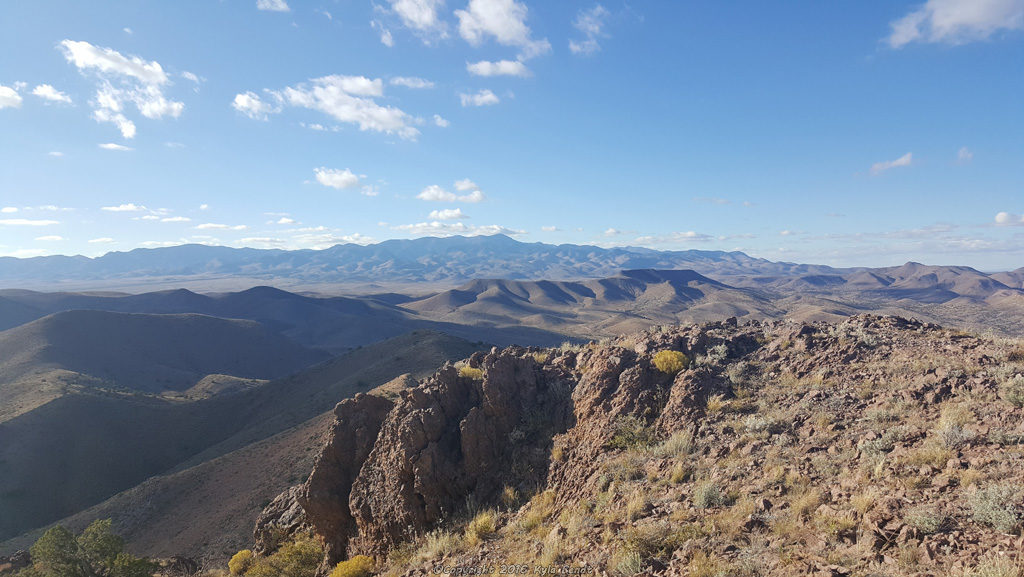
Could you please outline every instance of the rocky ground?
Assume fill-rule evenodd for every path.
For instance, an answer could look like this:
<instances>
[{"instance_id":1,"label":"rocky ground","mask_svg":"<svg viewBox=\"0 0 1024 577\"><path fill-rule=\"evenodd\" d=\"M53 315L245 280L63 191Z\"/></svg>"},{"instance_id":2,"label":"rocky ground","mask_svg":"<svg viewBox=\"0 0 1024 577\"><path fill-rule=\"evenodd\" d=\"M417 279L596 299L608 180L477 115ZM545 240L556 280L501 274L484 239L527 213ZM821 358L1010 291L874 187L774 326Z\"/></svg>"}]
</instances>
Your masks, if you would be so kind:
<instances>
[{"instance_id":1,"label":"rocky ground","mask_svg":"<svg viewBox=\"0 0 1024 577\"><path fill-rule=\"evenodd\" d=\"M633 575L1020 575L1024 505L1024 349L1019 342L981 337L897 317L857 316L837 324L723 323L658 328L599 343L555 349L511 348L476 354L393 396L361 395L338 404L334 429L308 481L280 498L261 518L256 551L267 554L289 534L311 527L327 547L322 573L359 554L373 557L377 573L396 575L491 572Z\"/></svg>"}]
</instances>

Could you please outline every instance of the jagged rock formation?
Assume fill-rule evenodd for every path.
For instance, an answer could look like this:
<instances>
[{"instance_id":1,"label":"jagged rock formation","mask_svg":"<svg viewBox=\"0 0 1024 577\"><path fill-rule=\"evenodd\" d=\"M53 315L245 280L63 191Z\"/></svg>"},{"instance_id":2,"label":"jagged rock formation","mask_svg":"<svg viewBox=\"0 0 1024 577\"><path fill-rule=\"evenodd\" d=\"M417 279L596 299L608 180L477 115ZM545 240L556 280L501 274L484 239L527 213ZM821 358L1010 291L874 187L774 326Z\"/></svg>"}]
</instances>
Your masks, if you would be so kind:
<instances>
[{"instance_id":1,"label":"jagged rock formation","mask_svg":"<svg viewBox=\"0 0 1024 577\"><path fill-rule=\"evenodd\" d=\"M333 435L299 497L310 525L328 546L324 568L355 554L373 554L380 560L402 543L423 543L418 553L388 562L393 573L430 574L431 567L497 565L519 559L552 566L587 565L610 573L703 574L944 574L1002 562L987 552L1015 550L1024 516L1024 460L1008 449L1024 439L1024 350L1017 342L986 339L903 318L862 315L838 324L720 322L682 327L661 327L598 344L549 350L513 347L474 355L465 364L447 365L394 402L368 395L340 403ZM482 540L461 540L467 498L481 509L494 506L497 529ZM693 362L676 374L659 369L655 357L661 351L679 351ZM439 526L451 529L449 547L431 547L423 535ZM534 498L521 508L499 499L505 487Z\"/></svg>"}]
</instances>

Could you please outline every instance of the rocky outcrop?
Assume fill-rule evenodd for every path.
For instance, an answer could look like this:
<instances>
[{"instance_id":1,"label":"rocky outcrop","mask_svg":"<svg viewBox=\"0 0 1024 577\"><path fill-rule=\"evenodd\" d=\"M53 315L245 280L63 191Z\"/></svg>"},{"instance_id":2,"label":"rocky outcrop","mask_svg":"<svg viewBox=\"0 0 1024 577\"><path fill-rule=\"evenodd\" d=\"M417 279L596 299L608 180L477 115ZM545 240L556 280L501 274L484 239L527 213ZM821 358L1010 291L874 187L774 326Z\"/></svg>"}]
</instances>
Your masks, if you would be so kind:
<instances>
[{"instance_id":1,"label":"rocky outcrop","mask_svg":"<svg viewBox=\"0 0 1024 577\"><path fill-rule=\"evenodd\" d=\"M349 541L357 536L357 527L349 508L350 492L363 464L373 449L386 416L395 405L392 401L375 395L359 394L338 404L335 409L336 419L326 443L316 461L311 475L300 491L298 499L315 531L324 542L326 551L326 563L334 563L345 558Z\"/></svg>"},{"instance_id":2,"label":"rocky outcrop","mask_svg":"<svg viewBox=\"0 0 1024 577\"><path fill-rule=\"evenodd\" d=\"M574 379L561 365L540 363L538 353L517 347L472 357L465 372L449 364L417 388L402 392L402 397L385 421L377 443L353 484L349 505L359 530L359 538L352 551L377 553L427 530L461 510L469 499L479 503L493 502L505 486L519 487L544 480L552 435L565 431L573 422L570 393ZM477 379L474 370L483 371Z\"/></svg>"},{"instance_id":3,"label":"rocky outcrop","mask_svg":"<svg viewBox=\"0 0 1024 577\"><path fill-rule=\"evenodd\" d=\"M310 525L328 546L323 570L356 553L383 559L392 548L442 526L461 534L466 503L496 508L501 540L512 540L511 549L489 543L448 553L407 569L407 574L428 574L439 567L501 564L510 550L601 568L609 574L636 569L659 575L689 575L701 563L771 574L781 569L773 548L786 547L793 572L847 575L848 567L827 560L853 558L861 569L904 559L957 571L979 563L985 538L1010 548L1009 538L981 525L970 513L972 495L998 480L1024 487L1024 460L999 458L1000 446L1024 440L1024 348L1012 343L993 341L902 318L861 315L837 324L726 322L680 327L661 327L600 343L549 350L515 347L476 354L464 363L447 365L415 387L401 389L394 401L363 395L337 405L335 426L310 478L293 499L279 498L282 512L300 502ZM505 487L536 498L523 508L496 506ZM662 351L682 352L690 363L677 373L655 362ZM1024 504L1010 511L1024 518Z\"/></svg>"},{"instance_id":4,"label":"rocky outcrop","mask_svg":"<svg viewBox=\"0 0 1024 577\"><path fill-rule=\"evenodd\" d=\"M302 485L291 487L280 494L268 505L264 509L257 519L254 534L255 545L253 549L258 554L273 553L285 538L310 528L305 512L299 502L299 497L304 489Z\"/></svg>"}]
</instances>

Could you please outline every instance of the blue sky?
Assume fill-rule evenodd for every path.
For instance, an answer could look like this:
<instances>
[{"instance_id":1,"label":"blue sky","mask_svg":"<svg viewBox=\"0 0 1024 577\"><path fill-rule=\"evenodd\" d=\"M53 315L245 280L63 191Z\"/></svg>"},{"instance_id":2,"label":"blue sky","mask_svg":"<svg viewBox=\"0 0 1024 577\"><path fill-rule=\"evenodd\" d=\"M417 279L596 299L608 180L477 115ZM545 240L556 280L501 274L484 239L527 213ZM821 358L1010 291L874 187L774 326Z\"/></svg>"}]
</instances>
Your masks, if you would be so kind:
<instances>
[{"instance_id":1,"label":"blue sky","mask_svg":"<svg viewBox=\"0 0 1024 577\"><path fill-rule=\"evenodd\" d=\"M40 0L0 4L0 255L86 254L193 242L266 248L323 248L336 244L433 235L506 233L524 241L743 251L772 260L882 266L913 260L994 270L1024 265L1024 0L929 0L925 2L534 2L523 0L279 0L55 2Z\"/></svg>"}]
</instances>

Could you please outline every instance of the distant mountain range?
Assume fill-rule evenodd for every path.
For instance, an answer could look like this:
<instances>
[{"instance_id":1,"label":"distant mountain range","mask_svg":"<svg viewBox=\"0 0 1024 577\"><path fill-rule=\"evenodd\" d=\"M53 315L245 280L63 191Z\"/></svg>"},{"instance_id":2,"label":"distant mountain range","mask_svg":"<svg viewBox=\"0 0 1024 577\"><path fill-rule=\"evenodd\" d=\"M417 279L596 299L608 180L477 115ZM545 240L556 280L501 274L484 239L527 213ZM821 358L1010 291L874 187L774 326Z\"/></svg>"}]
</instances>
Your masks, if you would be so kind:
<instances>
[{"instance_id":1,"label":"distant mountain range","mask_svg":"<svg viewBox=\"0 0 1024 577\"><path fill-rule=\"evenodd\" d=\"M703 251L660 251L630 247L605 248L567 244L522 243L504 235L393 240L370 245L344 244L321 250L281 250L192 245L114 252L93 259L81 256L49 256L23 259L0 257L0 278L4 288L32 288L44 290L150 286L185 286L189 282L248 279L248 285L265 284L288 287L315 286L327 283L355 286L410 284L454 285L480 278L499 278L515 280L569 280L610 277L625 269L691 269L703 274L736 275L825 275L837 273L832 267L775 262L753 258L741 252Z\"/></svg>"}]
</instances>

